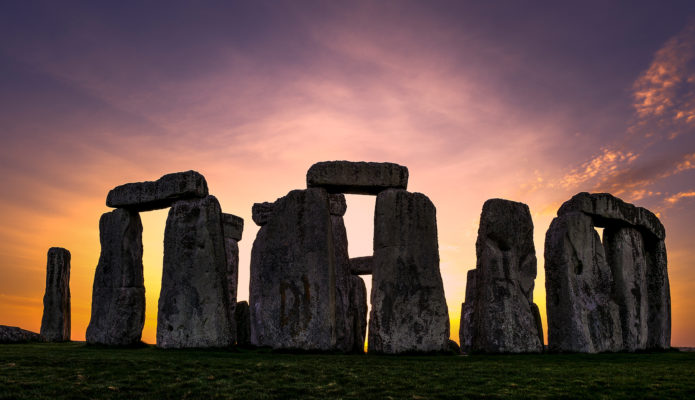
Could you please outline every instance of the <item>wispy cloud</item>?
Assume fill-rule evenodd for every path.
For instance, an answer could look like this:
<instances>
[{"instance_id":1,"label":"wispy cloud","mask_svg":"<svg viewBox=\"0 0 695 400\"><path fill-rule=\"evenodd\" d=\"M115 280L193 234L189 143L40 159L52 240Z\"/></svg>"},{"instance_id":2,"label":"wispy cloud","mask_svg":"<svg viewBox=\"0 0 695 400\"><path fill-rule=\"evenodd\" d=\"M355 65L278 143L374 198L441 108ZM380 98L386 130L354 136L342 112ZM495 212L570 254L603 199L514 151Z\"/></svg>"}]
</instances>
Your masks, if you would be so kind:
<instances>
[{"instance_id":1,"label":"wispy cloud","mask_svg":"<svg viewBox=\"0 0 695 400\"><path fill-rule=\"evenodd\" d=\"M689 191L685 192L680 192L671 196L670 196L665 199L665 203L668 205L674 205L684 199L692 197L695 197L695 191Z\"/></svg>"}]
</instances>

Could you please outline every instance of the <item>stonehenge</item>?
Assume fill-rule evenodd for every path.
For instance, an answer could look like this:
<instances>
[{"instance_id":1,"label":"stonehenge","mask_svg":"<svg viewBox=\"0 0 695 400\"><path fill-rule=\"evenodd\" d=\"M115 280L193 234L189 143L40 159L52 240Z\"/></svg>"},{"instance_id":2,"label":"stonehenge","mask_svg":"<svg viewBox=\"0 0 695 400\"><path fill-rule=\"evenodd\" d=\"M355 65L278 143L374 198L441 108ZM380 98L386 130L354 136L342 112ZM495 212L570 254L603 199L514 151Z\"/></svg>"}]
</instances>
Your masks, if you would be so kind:
<instances>
[{"instance_id":1,"label":"stonehenge","mask_svg":"<svg viewBox=\"0 0 695 400\"><path fill-rule=\"evenodd\" d=\"M194 171L167 174L157 180L117 186L108 193L106 204L115 209L102 215L99 224L101 252L94 276L91 317L85 336L88 344L126 346L140 343L145 316L141 212L169 207L164 238L163 273L157 312L157 348L200 348L237 346L259 346L282 350L364 353L365 340L370 354L458 353L458 346L450 340L450 321L440 269L436 208L425 194L408 192L408 168L392 163L334 161L316 163L307 170L306 189L293 190L272 202L255 203L251 209L252 219L259 228L251 250L249 301L238 302L239 246L244 227L243 218L223 212L218 199L210 194L205 177ZM549 352L603 352L670 349L671 315L664 227L655 214L605 193L579 193L563 204L546 232L544 248L548 343ZM476 267L467 273L465 300L461 307L460 350L466 353L537 353L545 350L539 309L533 301L537 262L531 214L527 204L492 198L483 204L476 244ZM2 335L10 340L70 341L70 253L63 248L49 249L41 337L10 329ZM372 255L350 258L344 217L348 209L345 194L376 195ZM371 293L367 293L364 277L371 275ZM603 228L603 239L594 228Z\"/></svg>"},{"instance_id":2,"label":"stonehenge","mask_svg":"<svg viewBox=\"0 0 695 400\"><path fill-rule=\"evenodd\" d=\"M18 327L8 326L4 325L0 325L0 344L20 343L39 342L44 342L45 340L43 336L37 333L22 329Z\"/></svg>"},{"instance_id":3,"label":"stonehenge","mask_svg":"<svg viewBox=\"0 0 695 400\"><path fill-rule=\"evenodd\" d=\"M465 302L462 306L460 334L461 346L464 352L512 353L543 352L543 335L538 307L533 303L533 292L536 275L536 258L533 240L533 224L528 206L522 203L499 199L492 199L485 202L480 219L476 248L477 264L475 269L468 272Z\"/></svg>"},{"instance_id":4,"label":"stonehenge","mask_svg":"<svg viewBox=\"0 0 695 400\"><path fill-rule=\"evenodd\" d=\"M206 179L195 170L164 175L156 181L130 183L116 187L108 193L106 205L117 209L102 215L100 222L101 255L95 273L92 297L92 313L86 336L87 343L120 346L134 345L140 342L145 319L145 293L142 258L142 225L139 212L170 207L165 230L162 283L158 307L157 324L157 347L165 348L226 347L236 342L235 318L236 292L238 276L238 242L242 236L243 220L231 214L222 213L219 203L214 196L209 195Z\"/></svg>"},{"instance_id":5,"label":"stonehenge","mask_svg":"<svg viewBox=\"0 0 695 400\"><path fill-rule=\"evenodd\" d=\"M46 341L53 342L70 341L71 331L71 311L69 281L70 279L70 262L71 256L69 251L63 248L53 247L48 250L47 259L47 269L45 293L43 300L44 305L40 333Z\"/></svg>"},{"instance_id":6,"label":"stonehenge","mask_svg":"<svg viewBox=\"0 0 695 400\"><path fill-rule=\"evenodd\" d=\"M545 262L548 327L548 346L551 351L581 352L630 351L668 349L670 345L670 293L667 270L666 250L664 245L665 229L656 216L646 209L634 206L606 193L579 193L561 206L546 235L545 250ZM602 241L594 227L604 228Z\"/></svg>"}]
</instances>

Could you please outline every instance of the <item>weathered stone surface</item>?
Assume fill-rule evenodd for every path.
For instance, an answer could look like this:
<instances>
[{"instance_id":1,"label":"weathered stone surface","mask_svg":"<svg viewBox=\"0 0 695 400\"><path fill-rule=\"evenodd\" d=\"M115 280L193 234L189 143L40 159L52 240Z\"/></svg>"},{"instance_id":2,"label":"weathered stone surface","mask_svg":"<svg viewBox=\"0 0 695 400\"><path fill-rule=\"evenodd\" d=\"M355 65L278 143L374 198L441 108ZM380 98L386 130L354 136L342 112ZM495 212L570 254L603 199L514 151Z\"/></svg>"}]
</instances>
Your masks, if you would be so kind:
<instances>
[{"instance_id":1,"label":"weathered stone surface","mask_svg":"<svg viewBox=\"0 0 695 400\"><path fill-rule=\"evenodd\" d=\"M648 331L647 327L648 309L648 299L646 273L647 265L643 239L639 231L631 227L610 227L604 229L603 240L607 261L613 274L615 299L619 307L622 333L623 349L628 351L643 350L647 348Z\"/></svg>"},{"instance_id":2,"label":"weathered stone surface","mask_svg":"<svg viewBox=\"0 0 695 400\"><path fill-rule=\"evenodd\" d=\"M91 319L86 332L86 341L91 344L118 345L132 345L140 342L145 315L145 291L143 277L142 248L142 224L138 213L122 209L118 209L102 215L99 225L100 229L101 254L95 273L93 285Z\"/></svg>"},{"instance_id":3,"label":"weathered stone surface","mask_svg":"<svg viewBox=\"0 0 695 400\"><path fill-rule=\"evenodd\" d=\"M253 204L252 209L252 219L256 225L261 226L265 225L268 221L273 212L274 203L265 202L263 203L257 203Z\"/></svg>"},{"instance_id":4,"label":"weathered stone surface","mask_svg":"<svg viewBox=\"0 0 695 400\"><path fill-rule=\"evenodd\" d=\"M358 276L353 276L350 276L350 305L348 313L352 326L351 331L353 336L351 352L360 354L364 353L364 348L367 326L367 314L368 310L367 303L367 293L364 281Z\"/></svg>"},{"instance_id":5,"label":"weathered stone surface","mask_svg":"<svg viewBox=\"0 0 695 400\"><path fill-rule=\"evenodd\" d=\"M608 193L595 193L591 194L584 192L577 194L561 206L557 214L559 216L573 212L582 212L591 216L595 226L604 227L611 223L610 220L623 222L648 232L655 236L662 241L665 237L665 230L662 224L656 216L648 210L641 207L637 207L622 200Z\"/></svg>"},{"instance_id":6,"label":"weathered stone surface","mask_svg":"<svg viewBox=\"0 0 695 400\"><path fill-rule=\"evenodd\" d=\"M374 261L372 256L366 256L364 257L356 257L350 259L350 270L351 274L356 275L371 275L373 272L373 265Z\"/></svg>"},{"instance_id":7,"label":"weathered stone surface","mask_svg":"<svg viewBox=\"0 0 695 400\"><path fill-rule=\"evenodd\" d=\"M239 242L242 238L242 235L244 226L244 222L243 218L237 216L232 214L226 213L222 213L222 219L224 234L225 238L229 238Z\"/></svg>"},{"instance_id":8,"label":"weathered stone surface","mask_svg":"<svg viewBox=\"0 0 695 400\"><path fill-rule=\"evenodd\" d=\"M476 293L477 293L476 284L477 283L476 278L477 269L472 269L467 272L467 280L464 303L462 305L460 319L460 327L459 331L460 347L461 351L469 354L473 348L473 333L477 331L473 318Z\"/></svg>"},{"instance_id":9,"label":"weathered stone surface","mask_svg":"<svg viewBox=\"0 0 695 400\"><path fill-rule=\"evenodd\" d=\"M157 331L157 346L164 348L218 347L230 346L234 343L233 329L234 323L230 321L226 254L220 206L214 195L200 199L181 200L173 204L167 219L164 242L164 255L162 281L159 303Z\"/></svg>"},{"instance_id":10,"label":"weathered stone surface","mask_svg":"<svg viewBox=\"0 0 695 400\"><path fill-rule=\"evenodd\" d=\"M275 202L272 216L260 229L254 242L251 256L250 297L251 341L253 345L289 349L320 350L334 350L336 345L336 324L335 320L336 298L336 272L332 226L327 192L321 188L292 191Z\"/></svg>"},{"instance_id":11,"label":"weathered stone surface","mask_svg":"<svg viewBox=\"0 0 695 400\"><path fill-rule=\"evenodd\" d=\"M348 253L348 242L346 230L342 216L330 215L334 249L335 285L335 312L334 310L335 324L336 349L344 352L348 352L352 350L355 336L352 331L353 327L352 319L349 313L351 304L350 291L351 287L350 260ZM329 212L332 207L330 198L335 196L329 195Z\"/></svg>"},{"instance_id":12,"label":"weathered stone surface","mask_svg":"<svg viewBox=\"0 0 695 400\"><path fill-rule=\"evenodd\" d=\"M647 349L669 349L671 346L671 310L670 287L667 269L667 255L664 240L649 240L645 237L645 250L647 254L647 271L646 275L647 283L648 311L648 330Z\"/></svg>"},{"instance_id":13,"label":"weathered stone surface","mask_svg":"<svg viewBox=\"0 0 695 400\"><path fill-rule=\"evenodd\" d=\"M116 187L109 192L106 201L106 206L117 208L125 208L135 211L146 211L169 207L175 202L182 199L201 198L208 195L208 188L205 178L199 173L195 171L188 171L164 175L159 180L124 184Z\"/></svg>"},{"instance_id":14,"label":"weathered stone surface","mask_svg":"<svg viewBox=\"0 0 695 400\"><path fill-rule=\"evenodd\" d=\"M375 211L373 271L372 278L371 305L368 346L370 353L436 352L448 350L449 319L439 267L439 258L437 238L436 211L434 205L425 195L396 189L382 191L377 197Z\"/></svg>"},{"instance_id":15,"label":"weathered stone surface","mask_svg":"<svg viewBox=\"0 0 695 400\"><path fill-rule=\"evenodd\" d=\"M48 341L54 342L61 341L69 341L71 332L71 312L69 283L70 277L70 262L71 256L69 251L63 248L53 247L48 250L47 259L47 270L45 294L43 300L44 307L40 332L43 337Z\"/></svg>"},{"instance_id":16,"label":"weathered stone surface","mask_svg":"<svg viewBox=\"0 0 695 400\"><path fill-rule=\"evenodd\" d=\"M579 212L563 213L553 220L546 235L545 246L546 298L548 325L548 344L551 351L585 352L590 353L609 351L618 351L622 349L622 334L619 309L612 297L613 274L607 263L603 246L589 215Z\"/></svg>"},{"instance_id":17,"label":"weathered stone surface","mask_svg":"<svg viewBox=\"0 0 695 400\"><path fill-rule=\"evenodd\" d=\"M44 338L39 334L30 331L15 327L0 325L0 344L18 343L35 342L43 342Z\"/></svg>"},{"instance_id":18,"label":"weathered stone surface","mask_svg":"<svg viewBox=\"0 0 695 400\"><path fill-rule=\"evenodd\" d=\"M392 163L333 161L315 163L307 172L307 187L321 187L332 193L367 194L377 194L388 188L406 189L408 180L408 168Z\"/></svg>"},{"instance_id":19,"label":"weathered stone surface","mask_svg":"<svg viewBox=\"0 0 695 400\"><path fill-rule=\"evenodd\" d=\"M222 213L223 235L224 235L226 262L226 280L228 300L228 312L230 324L230 330L233 340L235 340L236 334L235 309L237 302L238 274L239 252L238 241L241 237L243 228L243 219L234 215Z\"/></svg>"},{"instance_id":20,"label":"weathered stone surface","mask_svg":"<svg viewBox=\"0 0 695 400\"><path fill-rule=\"evenodd\" d=\"M344 194L329 194L329 206L331 215L341 217L345 215L347 208L346 200Z\"/></svg>"},{"instance_id":21,"label":"weathered stone surface","mask_svg":"<svg viewBox=\"0 0 695 400\"><path fill-rule=\"evenodd\" d=\"M468 275L477 282L468 284L474 291L471 299L467 296L466 303L470 303L472 310L463 310L472 313L461 327L465 331L459 335L464 338L465 352L514 353L541 352L543 348L542 333L538 332L533 306L533 291L536 274L536 258L533 240L533 224L529 208L526 204L500 199L492 199L485 202L481 216L476 247L477 265L475 273Z\"/></svg>"},{"instance_id":22,"label":"weathered stone surface","mask_svg":"<svg viewBox=\"0 0 695 400\"><path fill-rule=\"evenodd\" d=\"M250 322L249 305L247 301L236 302L235 312L236 332L236 344L239 346L251 346L250 335Z\"/></svg>"}]
</instances>

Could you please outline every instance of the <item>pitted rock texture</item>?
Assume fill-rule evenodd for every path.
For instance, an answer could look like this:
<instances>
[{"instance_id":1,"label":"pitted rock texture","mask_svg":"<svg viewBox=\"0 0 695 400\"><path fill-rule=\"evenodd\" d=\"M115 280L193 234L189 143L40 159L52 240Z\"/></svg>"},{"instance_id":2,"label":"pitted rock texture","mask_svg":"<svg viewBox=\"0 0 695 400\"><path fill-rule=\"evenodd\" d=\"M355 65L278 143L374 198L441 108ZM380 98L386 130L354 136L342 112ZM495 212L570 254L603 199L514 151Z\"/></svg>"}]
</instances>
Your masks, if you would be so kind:
<instances>
[{"instance_id":1,"label":"pitted rock texture","mask_svg":"<svg viewBox=\"0 0 695 400\"><path fill-rule=\"evenodd\" d=\"M336 282L335 247L329 206L328 193L323 189L315 188L304 190L294 190L274 203L272 215L260 229L254 242L251 256L250 289L251 343L257 346L267 346L277 349L332 350L336 349Z\"/></svg>"},{"instance_id":2,"label":"pitted rock texture","mask_svg":"<svg viewBox=\"0 0 695 400\"><path fill-rule=\"evenodd\" d=\"M347 209L347 205L345 197L343 194L329 194L329 206L331 215L341 217L345 215Z\"/></svg>"},{"instance_id":3,"label":"pitted rock texture","mask_svg":"<svg viewBox=\"0 0 695 400\"><path fill-rule=\"evenodd\" d=\"M43 300L44 306L40 334L49 342L69 341L71 332L71 312L69 283L70 277L70 262L71 256L69 251L63 248L53 247L49 249L47 256L47 270L45 294Z\"/></svg>"},{"instance_id":4,"label":"pitted rock texture","mask_svg":"<svg viewBox=\"0 0 695 400\"><path fill-rule=\"evenodd\" d=\"M15 327L0 325L0 344L20 343L37 342L43 342L44 338L39 334L30 331Z\"/></svg>"},{"instance_id":5,"label":"pitted rock texture","mask_svg":"<svg viewBox=\"0 0 695 400\"><path fill-rule=\"evenodd\" d=\"M250 335L250 322L249 305L247 301L236 302L235 312L236 332L236 342L237 346L251 346Z\"/></svg>"},{"instance_id":6,"label":"pitted rock texture","mask_svg":"<svg viewBox=\"0 0 695 400\"><path fill-rule=\"evenodd\" d=\"M353 348L353 344L355 336L352 331L353 327L352 319L349 314L351 305L350 291L351 287L350 260L348 253L348 242L346 230L342 216L331 214L330 218L332 231L334 248L335 286L335 325L336 349L343 352L350 352ZM331 202L331 197L336 197L329 195L329 211L332 207Z\"/></svg>"},{"instance_id":7,"label":"pitted rock texture","mask_svg":"<svg viewBox=\"0 0 695 400\"><path fill-rule=\"evenodd\" d=\"M374 261L372 256L367 256L363 257L356 257L350 259L350 273L354 275L371 275L373 272L373 265Z\"/></svg>"},{"instance_id":8,"label":"pitted rock texture","mask_svg":"<svg viewBox=\"0 0 695 400\"><path fill-rule=\"evenodd\" d=\"M257 203L253 204L252 209L252 219L256 225L261 226L265 225L269 219L272 214L275 203L264 202L262 203Z\"/></svg>"},{"instance_id":9,"label":"pitted rock texture","mask_svg":"<svg viewBox=\"0 0 695 400\"><path fill-rule=\"evenodd\" d=\"M572 212L582 212L592 217L594 225L600 227L605 227L608 225L614 225L618 222L622 222L643 230L647 231L662 241L665 237L665 230L662 224L656 216L650 211L644 208L635 206L615 197L608 193L595 193L591 194L584 192L575 195L561 206L557 214L559 216Z\"/></svg>"},{"instance_id":10,"label":"pitted rock texture","mask_svg":"<svg viewBox=\"0 0 695 400\"><path fill-rule=\"evenodd\" d=\"M467 281L465 293L465 300L462 304L460 318L459 340L461 352L470 353L473 346L473 333L478 331L473 317L474 313L475 298L477 291L476 287L477 281L475 276L477 272L477 269L472 269L467 271Z\"/></svg>"},{"instance_id":11,"label":"pitted rock texture","mask_svg":"<svg viewBox=\"0 0 695 400\"><path fill-rule=\"evenodd\" d=\"M648 332L647 349L669 349L671 346L671 310L670 287L667 269L667 255L664 240L653 241L645 240L645 250L647 253L647 271L646 275L647 281L648 313Z\"/></svg>"},{"instance_id":12,"label":"pitted rock texture","mask_svg":"<svg viewBox=\"0 0 695 400\"><path fill-rule=\"evenodd\" d=\"M213 195L201 199L181 200L173 204L168 215L165 232L162 283L158 307L157 346L163 348L227 347L234 343L233 327L234 323L230 321L226 254L220 205Z\"/></svg>"},{"instance_id":13,"label":"pitted rock texture","mask_svg":"<svg viewBox=\"0 0 695 400\"><path fill-rule=\"evenodd\" d=\"M370 353L440 352L448 350L449 328L449 319L440 272L435 207L425 195L396 189L382 191L377 197L375 211L373 267L368 347Z\"/></svg>"},{"instance_id":14,"label":"pitted rock texture","mask_svg":"<svg viewBox=\"0 0 695 400\"><path fill-rule=\"evenodd\" d=\"M351 352L360 354L364 353L364 345L366 336L367 324L367 314L368 310L367 303L367 293L365 284L362 278L354 275L350 277L350 306L348 312L349 319L351 322L351 332L353 336Z\"/></svg>"},{"instance_id":15,"label":"pitted rock texture","mask_svg":"<svg viewBox=\"0 0 695 400\"><path fill-rule=\"evenodd\" d=\"M86 332L86 341L90 344L116 345L120 346L136 344L140 342L145 316L145 294L142 258L143 251L142 242L142 225L139 213L121 209L117 209L102 215L99 225L100 231L101 253L95 273L93 285L91 319Z\"/></svg>"},{"instance_id":16,"label":"pitted rock texture","mask_svg":"<svg viewBox=\"0 0 695 400\"><path fill-rule=\"evenodd\" d=\"M112 189L107 195L106 206L117 208L126 208L133 211L147 211L170 207L173 203L181 199L202 198L208 195L208 188L205 178L199 172L192 171L181 172L164 175L159 180L124 184Z\"/></svg>"},{"instance_id":17,"label":"pitted rock texture","mask_svg":"<svg viewBox=\"0 0 695 400\"><path fill-rule=\"evenodd\" d=\"M238 242L242 239L242 235L244 226L244 222L243 218L237 216L232 214L226 213L222 213L222 219L224 234L225 238L229 238L234 240Z\"/></svg>"},{"instance_id":18,"label":"pitted rock texture","mask_svg":"<svg viewBox=\"0 0 695 400\"><path fill-rule=\"evenodd\" d=\"M365 194L375 195L386 189L392 188L399 189L407 189L408 177L408 168L392 163L336 161L318 162L311 166L307 173L307 187L321 187L332 193Z\"/></svg>"},{"instance_id":19,"label":"pitted rock texture","mask_svg":"<svg viewBox=\"0 0 695 400\"><path fill-rule=\"evenodd\" d=\"M465 316L466 321L461 326L465 352L512 353L542 352L543 348L542 331L538 333L533 303L533 292L536 273L536 258L533 240L533 224L529 208L526 204L500 199L492 199L485 202L481 215L476 246L477 266L474 273L467 275L477 282L473 283L469 280L467 285L472 286L471 299L467 296L466 303L470 303L472 315Z\"/></svg>"},{"instance_id":20,"label":"pitted rock texture","mask_svg":"<svg viewBox=\"0 0 695 400\"><path fill-rule=\"evenodd\" d=\"M591 353L622 350L623 346L619 307L613 299L613 274L607 262L603 246L590 216L580 212L571 212L560 215L553 220L546 235L545 246L546 298L548 323L548 345L550 351L577 352Z\"/></svg>"}]
</instances>

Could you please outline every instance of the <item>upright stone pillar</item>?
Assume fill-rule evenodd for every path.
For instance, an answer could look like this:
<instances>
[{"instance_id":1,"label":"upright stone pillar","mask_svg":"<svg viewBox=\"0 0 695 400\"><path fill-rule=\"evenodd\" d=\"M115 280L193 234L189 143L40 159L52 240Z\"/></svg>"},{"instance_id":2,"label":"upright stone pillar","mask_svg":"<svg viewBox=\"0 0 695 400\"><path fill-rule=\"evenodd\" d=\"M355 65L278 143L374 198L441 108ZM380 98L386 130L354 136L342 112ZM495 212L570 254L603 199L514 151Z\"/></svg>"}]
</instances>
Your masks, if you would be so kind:
<instances>
[{"instance_id":1,"label":"upright stone pillar","mask_svg":"<svg viewBox=\"0 0 695 400\"><path fill-rule=\"evenodd\" d=\"M169 212L165 229L163 273L159 304L157 331L157 347L166 348L226 347L234 343L230 321L226 254L220 205L214 196L208 196L200 199L180 200L173 204Z\"/></svg>"},{"instance_id":2,"label":"upright stone pillar","mask_svg":"<svg viewBox=\"0 0 695 400\"><path fill-rule=\"evenodd\" d=\"M138 213L121 208L102 215L99 225L100 229L101 254L95 273L93 285L91 319L86 332L86 341L90 344L117 345L132 345L140 342L145 316L145 294L142 258L143 251L142 242L142 224Z\"/></svg>"},{"instance_id":3,"label":"upright stone pillar","mask_svg":"<svg viewBox=\"0 0 695 400\"><path fill-rule=\"evenodd\" d=\"M71 256L69 251L63 248L53 247L49 249L47 256L47 270L45 294L43 300L44 307L40 332L46 341L54 342L69 341L71 333L71 312L69 283L70 277L70 262Z\"/></svg>"},{"instance_id":4,"label":"upright stone pillar","mask_svg":"<svg viewBox=\"0 0 695 400\"><path fill-rule=\"evenodd\" d=\"M448 348L449 328L449 319L439 267L439 258L437 238L436 211L431 201L424 194L408 192L402 189L389 189L380 192L377 197L375 210L373 267L371 301L372 307L369 323L368 352L373 353L435 352L444 351Z\"/></svg>"},{"instance_id":5,"label":"upright stone pillar","mask_svg":"<svg viewBox=\"0 0 695 400\"><path fill-rule=\"evenodd\" d=\"M249 305L247 301L242 301L236 303L235 312L236 331L237 335L236 338L236 342L237 346L251 346L250 335L250 324Z\"/></svg>"},{"instance_id":6,"label":"upright stone pillar","mask_svg":"<svg viewBox=\"0 0 695 400\"><path fill-rule=\"evenodd\" d=\"M222 213L223 231L225 244L226 264L226 281L228 297L228 312L230 324L230 332L233 341L236 341L237 333L235 310L237 303L238 272L239 252L238 241L241 240L243 229L243 219L232 214Z\"/></svg>"},{"instance_id":7,"label":"upright stone pillar","mask_svg":"<svg viewBox=\"0 0 695 400\"><path fill-rule=\"evenodd\" d=\"M334 246L335 268L335 312L336 348L341 351L345 352L349 352L353 350L355 337L353 333L353 325L351 311L352 304L350 294L351 285L350 264L350 260L348 252L348 243L347 234L343 218L347 208L345 196L341 194L333 194L329 196L329 207Z\"/></svg>"},{"instance_id":8,"label":"upright stone pillar","mask_svg":"<svg viewBox=\"0 0 695 400\"><path fill-rule=\"evenodd\" d=\"M276 201L273 206L263 207L264 218L256 218L256 210L260 211L261 207L254 207L254 222L262 224L254 242L251 257L250 295L251 343L257 346L267 346L278 349L336 350L336 262L328 194L323 188L313 188L305 190L294 190Z\"/></svg>"},{"instance_id":9,"label":"upright stone pillar","mask_svg":"<svg viewBox=\"0 0 695 400\"><path fill-rule=\"evenodd\" d=\"M466 290L466 301L472 309L463 311L472 314L463 316L460 333L462 347L465 352L514 353L541 352L543 348L543 337L540 328L540 316L533 302L533 292L536 273L536 258L533 240L533 223L528 206L522 203L499 199L492 199L485 202L481 215L476 246L477 266L475 272L468 275L468 285L473 290Z\"/></svg>"},{"instance_id":10,"label":"upright stone pillar","mask_svg":"<svg viewBox=\"0 0 695 400\"><path fill-rule=\"evenodd\" d=\"M367 315L368 311L367 302L367 293L364 280L358 276L352 275L350 278L350 306L348 310L348 316L351 327L350 330L353 337L351 342L352 346L349 350L349 352L360 354L364 354L364 348L367 326Z\"/></svg>"},{"instance_id":11,"label":"upright stone pillar","mask_svg":"<svg viewBox=\"0 0 695 400\"><path fill-rule=\"evenodd\" d=\"M645 246L645 250L647 254L647 269L646 276L647 282L648 314L647 318L648 330L647 348L665 350L671 348L671 310L670 287L667 269L667 256L664 238L652 237L645 236L646 241Z\"/></svg>"}]
</instances>

